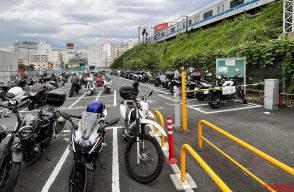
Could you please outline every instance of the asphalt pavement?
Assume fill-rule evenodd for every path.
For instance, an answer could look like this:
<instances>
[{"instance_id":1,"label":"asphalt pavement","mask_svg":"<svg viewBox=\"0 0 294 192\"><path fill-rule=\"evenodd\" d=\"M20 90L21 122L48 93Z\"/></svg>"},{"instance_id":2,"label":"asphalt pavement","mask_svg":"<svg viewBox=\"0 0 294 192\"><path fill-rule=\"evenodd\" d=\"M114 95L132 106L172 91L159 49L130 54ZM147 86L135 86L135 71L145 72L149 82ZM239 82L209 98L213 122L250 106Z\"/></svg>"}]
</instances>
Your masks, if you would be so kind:
<instances>
[{"instance_id":1,"label":"asphalt pavement","mask_svg":"<svg viewBox=\"0 0 294 192\"><path fill-rule=\"evenodd\" d=\"M204 119L209 121L235 136L241 139L290 166L294 168L294 111L290 109L282 109L278 111L265 111L261 105L253 103L246 105L239 103L227 104L220 109L216 110L211 109L205 102L200 102L193 99L187 101L188 107L188 127L190 131L186 133L176 130L174 131L175 153L179 163L180 161L180 151L182 144L189 143L233 191L267 191L233 164L212 148L205 144L201 151L197 146L197 124L199 120ZM124 158L124 152L126 144L121 135L121 121L115 127L108 130L106 136L106 145L101 158L104 168L100 167L98 162L96 174L95 191L114 191L118 192L137 191L177 191L175 186L171 179L170 175L178 173L180 164L175 168L165 162L163 171L156 181L148 184L141 184L134 181L130 178L125 167ZM70 172L73 162L73 157L68 148L69 131L65 130L62 134L52 141L46 151L50 161L43 158L32 165L23 164L22 170L15 189L16 192L58 192L67 191L67 185ZM204 136L245 166L268 184L277 185L294 185L294 177L278 169L272 165L210 129L204 127ZM133 81L113 76L112 92L108 95L104 93L103 88L96 88L95 94L87 97L85 88L71 98L68 98L61 109L73 114L79 114L86 109L88 103L95 100L103 101L108 108L108 120L120 117L119 104L121 100L118 89L123 85L131 85ZM174 116L174 97L164 88L146 84L139 84L140 95L148 94L153 89L154 93L149 99L151 111L158 110L165 116L170 115ZM187 159L187 171L193 179L197 186L194 191L212 192L220 190L198 164L188 154ZM9 118L0 118L0 123L12 128L15 123L15 119L11 113ZM58 89L69 91L69 85ZM0 144L0 151L2 151L5 140ZM30 113L23 107L22 114ZM65 126L70 129L69 122ZM32 112L36 113L38 109Z\"/></svg>"}]
</instances>

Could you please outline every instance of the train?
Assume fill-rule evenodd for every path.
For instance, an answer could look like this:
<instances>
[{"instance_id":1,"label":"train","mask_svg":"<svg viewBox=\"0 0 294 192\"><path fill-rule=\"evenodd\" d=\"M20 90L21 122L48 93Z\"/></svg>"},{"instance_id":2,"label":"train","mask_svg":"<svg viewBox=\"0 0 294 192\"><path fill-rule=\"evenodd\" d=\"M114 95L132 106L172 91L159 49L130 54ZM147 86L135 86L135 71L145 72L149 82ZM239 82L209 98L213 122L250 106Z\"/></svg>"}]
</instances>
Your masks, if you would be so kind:
<instances>
[{"instance_id":1,"label":"train","mask_svg":"<svg viewBox=\"0 0 294 192\"><path fill-rule=\"evenodd\" d=\"M203 27L208 25L234 16L239 14L262 6L272 2L276 0L224 0L210 7L200 10L196 11L192 16L184 16L185 18L178 22L176 22L170 25L166 23L157 25L154 29L154 36L150 37L149 41L154 42L160 42L168 39L173 38L179 34Z\"/></svg>"}]
</instances>

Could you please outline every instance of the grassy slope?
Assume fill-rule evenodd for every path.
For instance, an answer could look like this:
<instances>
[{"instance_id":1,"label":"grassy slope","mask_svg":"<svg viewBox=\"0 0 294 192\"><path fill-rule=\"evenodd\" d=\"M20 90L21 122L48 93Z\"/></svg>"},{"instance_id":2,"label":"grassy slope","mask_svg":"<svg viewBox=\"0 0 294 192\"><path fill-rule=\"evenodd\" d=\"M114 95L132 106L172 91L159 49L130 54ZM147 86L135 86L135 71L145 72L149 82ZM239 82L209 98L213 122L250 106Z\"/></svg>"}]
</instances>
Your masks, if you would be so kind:
<instances>
[{"instance_id":1,"label":"grassy slope","mask_svg":"<svg viewBox=\"0 0 294 192\"><path fill-rule=\"evenodd\" d=\"M144 68L153 69L161 69L178 68L183 63L187 63L187 61L196 65L200 62L202 66L209 65L212 60L217 56L229 56L231 51L241 46L252 44L256 45L267 42L272 39L276 39L281 32L282 34L282 2L279 1L266 6L255 17L248 14L243 14L235 18L231 21L227 20L220 23L212 27L198 30L190 35L184 34L178 35L176 39L171 41L155 44L143 45L139 45L125 53L125 54L115 61L112 67L117 68L127 68L140 69Z\"/></svg>"}]
</instances>

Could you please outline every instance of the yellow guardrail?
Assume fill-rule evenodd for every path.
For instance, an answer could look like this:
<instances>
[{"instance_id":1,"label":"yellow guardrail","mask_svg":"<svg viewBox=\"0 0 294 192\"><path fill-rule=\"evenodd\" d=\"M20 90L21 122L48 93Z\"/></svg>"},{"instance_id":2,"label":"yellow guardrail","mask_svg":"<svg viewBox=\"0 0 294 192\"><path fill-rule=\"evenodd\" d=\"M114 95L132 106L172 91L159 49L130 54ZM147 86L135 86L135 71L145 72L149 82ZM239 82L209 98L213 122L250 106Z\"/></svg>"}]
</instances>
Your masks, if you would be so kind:
<instances>
[{"instance_id":1,"label":"yellow guardrail","mask_svg":"<svg viewBox=\"0 0 294 192\"><path fill-rule=\"evenodd\" d=\"M221 179L206 163L196 152L190 145L186 144L184 144L181 148L181 181L184 182L186 181L186 152L188 151L195 160L206 172L220 189L224 192L230 192L232 191Z\"/></svg>"},{"instance_id":2,"label":"yellow guardrail","mask_svg":"<svg viewBox=\"0 0 294 192\"><path fill-rule=\"evenodd\" d=\"M250 145L238 138L228 133L220 128L205 120L200 120L198 123L198 144L199 148L203 148L203 140L206 142L215 149L240 168L259 183L270 191L276 191L273 189L267 184L235 160L216 146L211 142L203 136L203 124L204 124L210 128L221 134L231 140L260 157L272 164L291 175L294 176L294 169L279 161L256 148Z\"/></svg>"},{"instance_id":3,"label":"yellow guardrail","mask_svg":"<svg viewBox=\"0 0 294 192\"><path fill-rule=\"evenodd\" d=\"M158 116L160 120L160 124L163 129L165 128L164 120L162 114L157 110L155 110L154 113L154 121L157 122L157 118ZM165 139L163 134L161 134L161 146L164 147L165 143ZM157 134L157 130L158 131L154 126L153 131L154 132L152 133Z\"/></svg>"}]
</instances>

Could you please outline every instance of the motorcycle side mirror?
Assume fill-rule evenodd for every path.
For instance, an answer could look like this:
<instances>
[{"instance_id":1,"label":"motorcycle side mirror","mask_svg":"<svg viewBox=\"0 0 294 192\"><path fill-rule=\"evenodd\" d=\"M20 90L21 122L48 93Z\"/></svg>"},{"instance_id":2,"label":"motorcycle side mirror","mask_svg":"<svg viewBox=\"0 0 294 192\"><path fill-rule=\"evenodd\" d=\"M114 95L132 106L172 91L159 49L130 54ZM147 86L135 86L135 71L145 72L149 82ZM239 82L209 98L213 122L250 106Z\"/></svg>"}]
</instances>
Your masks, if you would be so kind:
<instances>
[{"instance_id":1,"label":"motorcycle side mirror","mask_svg":"<svg viewBox=\"0 0 294 192\"><path fill-rule=\"evenodd\" d=\"M72 121L70 115L68 113L61 111L59 111L60 115L64 118L69 121Z\"/></svg>"},{"instance_id":2,"label":"motorcycle side mirror","mask_svg":"<svg viewBox=\"0 0 294 192\"><path fill-rule=\"evenodd\" d=\"M116 119L114 119L109 122L108 121L108 126L111 126L117 124L120 119L118 118Z\"/></svg>"}]
</instances>

